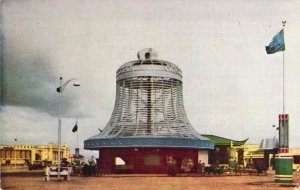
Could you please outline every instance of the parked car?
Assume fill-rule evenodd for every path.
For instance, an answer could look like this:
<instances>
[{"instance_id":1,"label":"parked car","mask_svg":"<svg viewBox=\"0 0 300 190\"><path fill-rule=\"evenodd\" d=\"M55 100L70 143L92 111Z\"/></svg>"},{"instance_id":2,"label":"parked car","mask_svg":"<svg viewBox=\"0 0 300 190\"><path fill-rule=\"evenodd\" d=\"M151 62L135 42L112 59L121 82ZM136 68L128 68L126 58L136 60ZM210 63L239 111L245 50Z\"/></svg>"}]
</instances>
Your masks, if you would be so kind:
<instances>
[{"instance_id":1,"label":"parked car","mask_svg":"<svg viewBox=\"0 0 300 190\"><path fill-rule=\"evenodd\" d=\"M38 161L34 161L36 162L33 162L33 164L29 163L28 165L28 169L31 170L40 170L44 169L45 166L43 166L42 162Z\"/></svg>"}]
</instances>

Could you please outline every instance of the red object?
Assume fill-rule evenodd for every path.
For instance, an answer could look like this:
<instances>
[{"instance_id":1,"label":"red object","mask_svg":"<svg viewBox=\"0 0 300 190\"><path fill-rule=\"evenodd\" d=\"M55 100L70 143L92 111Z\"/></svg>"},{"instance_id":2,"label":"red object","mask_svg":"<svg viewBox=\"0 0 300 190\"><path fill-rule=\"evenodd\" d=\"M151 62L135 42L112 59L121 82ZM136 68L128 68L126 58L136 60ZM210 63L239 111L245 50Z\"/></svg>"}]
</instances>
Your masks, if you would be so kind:
<instances>
[{"instance_id":1,"label":"red object","mask_svg":"<svg viewBox=\"0 0 300 190\"><path fill-rule=\"evenodd\" d=\"M284 117L285 120L288 120L288 114L285 114Z\"/></svg>"},{"instance_id":2,"label":"red object","mask_svg":"<svg viewBox=\"0 0 300 190\"><path fill-rule=\"evenodd\" d=\"M279 118L280 122L282 120L288 120L289 116L288 114L279 114Z\"/></svg>"},{"instance_id":3,"label":"red object","mask_svg":"<svg viewBox=\"0 0 300 190\"><path fill-rule=\"evenodd\" d=\"M279 148L279 153L289 153L289 149L287 148Z\"/></svg>"},{"instance_id":4,"label":"red object","mask_svg":"<svg viewBox=\"0 0 300 190\"><path fill-rule=\"evenodd\" d=\"M282 114L279 114L279 119L281 122L282 118Z\"/></svg>"},{"instance_id":5,"label":"red object","mask_svg":"<svg viewBox=\"0 0 300 190\"><path fill-rule=\"evenodd\" d=\"M188 158L192 160L195 165L198 161L198 149L182 148L163 148L153 147L149 148L141 147L134 148L104 148L99 150L99 157L98 166L101 170L105 172L128 173L167 173L167 161L168 157L172 157L176 162L177 168L180 168L183 159ZM115 157L119 157L125 162L125 166L117 166L115 162Z\"/></svg>"}]
</instances>

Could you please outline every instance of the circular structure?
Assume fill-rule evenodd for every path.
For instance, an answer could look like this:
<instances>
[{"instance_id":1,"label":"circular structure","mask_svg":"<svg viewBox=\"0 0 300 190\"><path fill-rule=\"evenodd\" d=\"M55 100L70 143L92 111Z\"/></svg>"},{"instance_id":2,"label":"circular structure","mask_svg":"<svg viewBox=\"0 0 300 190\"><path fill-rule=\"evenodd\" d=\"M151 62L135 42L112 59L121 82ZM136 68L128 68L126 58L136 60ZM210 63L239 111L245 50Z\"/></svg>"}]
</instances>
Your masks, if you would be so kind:
<instances>
[{"instance_id":1,"label":"circular structure","mask_svg":"<svg viewBox=\"0 0 300 190\"><path fill-rule=\"evenodd\" d=\"M276 166L275 175L275 182L286 183L284 182L291 183L293 180L293 155L286 153L278 153L280 154L276 154L275 161L275 168Z\"/></svg>"},{"instance_id":2,"label":"circular structure","mask_svg":"<svg viewBox=\"0 0 300 190\"><path fill-rule=\"evenodd\" d=\"M116 95L114 110L108 123L101 133L90 138L84 142L85 149L100 150L100 158L102 149L109 148L169 148L208 149L213 149L214 144L206 138L201 136L191 125L187 118L184 108L182 93L182 71L174 64L165 60L152 59L157 56L152 49L143 49L138 54L139 60L132 61L124 64L117 70Z\"/></svg>"}]
</instances>

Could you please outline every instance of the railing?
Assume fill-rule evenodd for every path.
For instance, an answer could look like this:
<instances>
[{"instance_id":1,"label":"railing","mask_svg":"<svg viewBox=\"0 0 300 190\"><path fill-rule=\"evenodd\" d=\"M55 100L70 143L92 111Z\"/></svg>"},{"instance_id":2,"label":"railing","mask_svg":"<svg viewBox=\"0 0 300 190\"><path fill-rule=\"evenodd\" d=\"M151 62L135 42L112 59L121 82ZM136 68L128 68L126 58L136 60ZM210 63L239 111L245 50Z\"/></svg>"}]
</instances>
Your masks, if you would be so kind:
<instances>
[{"instance_id":1,"label":"railing","mask_svg":"<svg viewBox=\"0 0 300 190\"><path fill-rule=\"evenodd\" d=\"M51 176L52 177L56 177L57 180L58 172L58 167L56 166L52 166L50 167L46 167L45 176L45 181L50 181ZM64 177L65 180L70 180L70 176L72 172L72 167L60 167L60 176Z\"/></svg>"}]
</instances>

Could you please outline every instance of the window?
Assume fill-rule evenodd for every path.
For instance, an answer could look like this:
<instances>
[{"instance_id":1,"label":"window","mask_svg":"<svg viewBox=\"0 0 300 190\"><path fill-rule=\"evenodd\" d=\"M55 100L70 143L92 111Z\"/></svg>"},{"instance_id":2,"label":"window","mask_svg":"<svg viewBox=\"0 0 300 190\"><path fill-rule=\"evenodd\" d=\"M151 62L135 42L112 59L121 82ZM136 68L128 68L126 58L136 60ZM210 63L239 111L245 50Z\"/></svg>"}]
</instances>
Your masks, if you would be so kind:
<instances>
[{"instance_id":1,"label":"window","mask_svg":"<svg viewBox=\"0 0 300 190\"><path fill-rule=\"evenodd\" d=\"M158 155L148 155L144 156L144 165L160 165L160 156Z\"/></svg>"}]
</instances>

